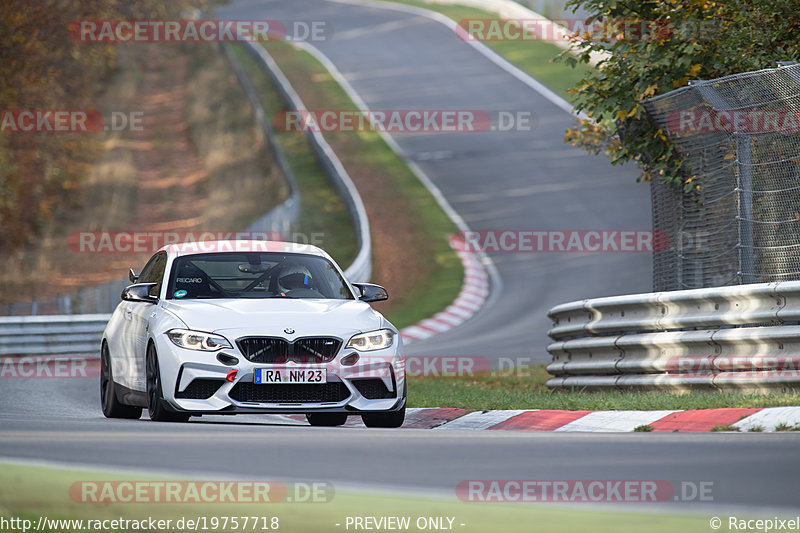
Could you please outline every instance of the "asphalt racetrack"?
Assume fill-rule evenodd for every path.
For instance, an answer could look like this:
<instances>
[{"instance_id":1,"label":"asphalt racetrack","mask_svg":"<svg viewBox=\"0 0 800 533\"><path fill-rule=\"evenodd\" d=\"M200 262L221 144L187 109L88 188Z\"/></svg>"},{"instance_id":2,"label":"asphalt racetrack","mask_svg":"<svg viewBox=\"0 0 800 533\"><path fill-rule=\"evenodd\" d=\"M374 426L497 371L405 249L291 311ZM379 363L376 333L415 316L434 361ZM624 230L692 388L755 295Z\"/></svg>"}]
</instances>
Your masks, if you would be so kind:
<instances>
[{"instance_id":1,"label":"asphalt racetrack","mask_svg":"<svg viewBox=\"0 0 800 533\"><path fill-rule=\"evenodd\" d=\"M639 170L633 165L614 168L604 156L593 156L563 142L564 133L574 119L569 113L496 64L440 22L399 10L320 0L238 0L216 12L221 19L277 19L292 27L292 21L324 22L331 38L309 42L330 60L371 110L482 110L495 117L498 112L531 113L533 128L507 131L416 133L392 134L407 159L416 163L439 189L472 230L647 230L651 228L649 186L635 183ZM651 261L648 253L613 253L503 252L490 254L502 284L488 305L464 325L409 347L409 354L483 356L495 361L502 357L540 362L548 361L546 333L550 326L545 312L554 305L583 298L651 291Z\"/></svg>"},{"instance_id":2,"label":"asphalt racetrack","mask_svg":"<svg viewBox=\"0 0 800 533\"><path fill-rule=\"evenodd\" d=\"M659 480L696 483L713 482L713 506L797 509L797 484L800 468L795 458L798 447L796 435L703 433L697 434L599 434L503 431L384 430L359 428L317 428L285 425L277 416L255 415L201 417L185 424L133 421L104 419L100 411L97 379L18 379L4 379L0 394L0 457L45 461L103 468L173 473L193 477L206 475L287 481L323 480L339 487L361 487L424 494L429 492L453 497L459 481L506 479L556 480L568 479ZM675 507L709 506L709 502L666 503Z\"/></svg>"},{"instance_id":3,"label":"asphalt racetrack","mask_svg":"<svg viewBox=\"0 0 800 533\"><path fill-rule=\"evenodd\" d=\"M213 475L284 480L322 480L341 485L453 496L457 483L469 479L623 479L713 482L713 503L698 504L718 508L775 508L785 512L798 509L798 439L792 434L637 434L540 433L517 431L447 431L403 429L319 428L286 424L276 416L205 417L181 424L104 419L101 413L97 379L3 379L0 385L0 457L115 469L138 469L192 476ZM635 183L635 167L612 167L604 157L593 157L563 143L563 133L573 119L566 111L455 36L447 27L433 20L403 11L321 0L241 0L219 9L218 17L234 19L325 20L335 29L332 39L312 43L331 60L365 102L373 109L480 109L490 111L531 111L537 120L534 130L459 134L408 133L393 136L406 158L417 163L472 229L597 230L648 229L650 225L649 188ZM559 303L588 297L650 291L650 259L646 253L499 253L491 255L502 285L487 306L463 326L411 346L410 354L530 358L532 362L546 362L547 309ZM681 512L696 505L665 503Z\"/></svg>"}]
</instances>

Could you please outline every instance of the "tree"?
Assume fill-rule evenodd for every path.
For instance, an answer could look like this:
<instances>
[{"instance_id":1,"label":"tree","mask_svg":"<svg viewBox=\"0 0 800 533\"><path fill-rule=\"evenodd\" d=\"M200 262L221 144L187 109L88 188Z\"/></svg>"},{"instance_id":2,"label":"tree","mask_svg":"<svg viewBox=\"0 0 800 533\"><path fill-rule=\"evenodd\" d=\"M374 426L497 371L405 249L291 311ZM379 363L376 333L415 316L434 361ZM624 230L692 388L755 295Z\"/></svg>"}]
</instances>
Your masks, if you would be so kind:
<instances>
[{"instance_id":1,"label":"tree","mask_svg":"<svg viewBox=\"0 0 800 533\"><path fill-rule=\"evenodd\" d=\"M681 159L665 133L648 120L640 101L684 86L692 79L711 79L732 74L775 67L778 61L800 61L800 39L796 36L800 23L800 1L789 0L570 0L567 5L575 10L581 8L591 15L589 21L612 30L608 39L591 39L591 33L575 36L573 53L563 53L560 59L574 66L579 62L588 63L591 52L609 52L608 58L600 62L573 90L576 110L587 112L590 119L567 131L566 140L593 153L605 152L614 164L634 160L640 165L643 180L659 179L676 188L683 184L685 191L695 186L683 168Z\"/></svg>"},{"instance_id":2,"label":"tree","mask_svg":"<svg viewBox=\"0 0 800 533\"><path fill-rule=\"evenodd\" d=\"M94 110L93 103L114 69L114 44L72 40L69 32L71 23L83 20L125 20L140 19L157 20L182 18L182 11L188 7L205 8L216 0L176 0L168 2L156 0L2 0L0 6L0 113L17 110ZM53 217L56 212L73 206L74 195L100 149L98 137L81 133L48 133L3 131L0 135L0 250L7 253L34 237Z\"/></svg>"}]
</instances>

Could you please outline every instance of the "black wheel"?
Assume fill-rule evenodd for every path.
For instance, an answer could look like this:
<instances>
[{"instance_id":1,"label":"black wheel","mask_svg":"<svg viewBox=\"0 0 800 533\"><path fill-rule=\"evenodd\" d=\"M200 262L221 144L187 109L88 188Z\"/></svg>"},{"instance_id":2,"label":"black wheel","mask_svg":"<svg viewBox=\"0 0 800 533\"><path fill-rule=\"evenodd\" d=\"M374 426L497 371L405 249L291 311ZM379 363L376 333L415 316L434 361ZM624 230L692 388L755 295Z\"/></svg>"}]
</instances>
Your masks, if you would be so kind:
<instances>
[{"instance_id":1,"label":"black wheel","mask_svg":"<svg viewBox=\"0 0 800 533\"><path fill-rule=\"evenodd\" d=\"M348 414L344 413L313 413L306 415L307 420L311 426L340 426L346 423Z\"/></svg>"},{"instance_id":2,"label":"black wheel","mask_svg":"<svg viewBox=\"0 0 800 533\"><path fill-rule=\"evenodd\" d=\"M393 412L366 414L362 414L362 421L367 427L376 428L397 428L403 425L406 409L405 406L398 411Z\"/></svg>"},{"instance_id":3,"label":"black wheel","mask_svg":"<svg viewBox=\"0 0 800 533\"><path fill-rule=\"evenodd\" d=\"M404 405L399 411L393 412L366 414L362 414L362 420L365 426L373 428L397 428L402 426L405 418L406 406ZM402 396L405 399L407 395L407 380L404 384L404 388Z\"/></svg>"},{"instance_id":4,"label":"black wheel","mask_svg":"<svg viewBox=\"0 0 800 533\"><path fill-rule=\"evenodd\" d=\"M139 419L142 413L142 408L121 403L116 396L109 351L107 346L104 342L101 349L100 376L100 395L102 411L105 417L110 418Z\"/></svg>"},{"instance_id":5,"label":"black wheel","mask_svg":"<svg viewBox=\"0 0 800 533\"><path fill-rule=\"evenodd\" d=\"M148 410L150 419L154 421L165 422L186 422L189 418L189 414L173 412L167 409L165 400L163 398L161 378L157 355L154 345L150 344L147 349L146 362L146 378L147 388Z\"/></svg>"}]
</instances>

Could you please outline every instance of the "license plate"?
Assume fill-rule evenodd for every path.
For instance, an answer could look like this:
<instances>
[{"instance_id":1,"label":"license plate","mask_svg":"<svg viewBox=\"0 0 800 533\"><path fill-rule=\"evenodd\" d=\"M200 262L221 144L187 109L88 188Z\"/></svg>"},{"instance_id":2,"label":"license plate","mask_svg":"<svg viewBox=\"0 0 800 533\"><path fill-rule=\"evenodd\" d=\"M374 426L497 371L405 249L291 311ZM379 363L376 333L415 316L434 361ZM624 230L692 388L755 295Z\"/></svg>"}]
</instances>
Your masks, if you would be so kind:
<instances>
[{"instance_id":1,"label":"license plate","mask_svg":"<svg viewBox=\"0 0 800 533\"><path fill-rule=\"evenodd\" d=\"M260 384L323 384L327 382L326 368L316 368L312 369L306 368L280 367L274 367L272 368L260 368L255 370L255 383Z\"/></svg>"}]
</instances>

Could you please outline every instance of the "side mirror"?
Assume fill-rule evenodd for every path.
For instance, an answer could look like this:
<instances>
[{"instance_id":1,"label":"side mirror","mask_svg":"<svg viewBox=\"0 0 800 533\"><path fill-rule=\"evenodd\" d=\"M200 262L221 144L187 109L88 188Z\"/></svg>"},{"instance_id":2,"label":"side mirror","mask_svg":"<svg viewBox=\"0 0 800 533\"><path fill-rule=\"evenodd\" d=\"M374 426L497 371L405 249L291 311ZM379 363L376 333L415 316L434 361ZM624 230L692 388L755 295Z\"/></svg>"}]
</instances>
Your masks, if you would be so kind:
<instances>
[{"instance_id":1,"label":"side mirror","mask_svg":"<svg viewBox=\"0 0 800 533\"><path fill-rule=\"evenodd\" d=\"M138 281L139 275L135 274L132 268L129 268L129 272L128 276L131 283L135 283Z\"/></svg>"},{"instance_id":2,"label":"side mirror","mask_svg":"<svg viewBox=\"0 0 800 533\"><path fill-rule=\"evenodd\" d=\"M150 295L150 290L158 284L156 283L143 283L141 284L136 284L126 287L122 292L121 299L125 301L137 302L154 303L158 303L158 297Z\"/></svg>"},{"instance_id":3,"label":"side mirror","mask_svg":"<svg viewBox=\"0 0 800 533\"><path fill-rule=\"evenodd\" d=\"M366 302L374 302L386 300L388 299L388 291L383 287L375 284L367 283L352 283L361 292L359 300Z\"/></svg>"}]
</instances>

